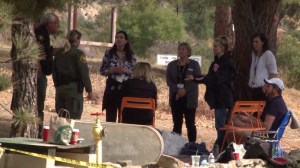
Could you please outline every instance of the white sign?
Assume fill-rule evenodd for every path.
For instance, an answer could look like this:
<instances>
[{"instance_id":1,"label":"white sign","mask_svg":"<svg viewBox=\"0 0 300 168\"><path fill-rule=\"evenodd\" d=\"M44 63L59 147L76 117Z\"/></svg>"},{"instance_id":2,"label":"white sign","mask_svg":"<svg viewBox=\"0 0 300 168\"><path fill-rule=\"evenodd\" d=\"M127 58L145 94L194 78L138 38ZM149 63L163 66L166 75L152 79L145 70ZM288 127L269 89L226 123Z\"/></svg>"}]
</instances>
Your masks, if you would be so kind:
<instances>
[{"instance_id":1,"label":"white sign","mask_svg":"<svg viewBox=\"0 0 300 168\"><path fill-rule=\"evenodd\" d=\"M177 59L177 55L166 55L158 54L157 57L157 64L160 65L164 65L164 66L168 65L168 63L172 61ZM189 58L198 62L201 67L201 62L202 58L201 56L193 55L190 57Z\"/></svg>"}]
</instances>

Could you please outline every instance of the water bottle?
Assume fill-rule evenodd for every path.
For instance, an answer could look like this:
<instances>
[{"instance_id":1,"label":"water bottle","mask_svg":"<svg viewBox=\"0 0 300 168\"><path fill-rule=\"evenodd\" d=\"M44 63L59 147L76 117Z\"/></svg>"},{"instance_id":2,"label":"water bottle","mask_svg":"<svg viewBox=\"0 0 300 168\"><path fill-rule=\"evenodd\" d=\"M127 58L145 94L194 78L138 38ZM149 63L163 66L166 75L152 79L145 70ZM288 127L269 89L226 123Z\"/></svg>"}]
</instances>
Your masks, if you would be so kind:
<instances>
[{"instance_id":1,"label":"water bottle","mask_svg":"<svg viewBox=\"0 0 300 168\"><path fill-rule=\"evenodd\" d=\"M280 158L284 157L284 149L278 144L273 144L272 151L272 158Z\"/></svg>"},{"instance_id":2,"label":"water bottle","mask_svg":"<svg viewBox=\"0 0 300 168\"><path fill-rule=\"evenodd\" d=\"M215 163L215 159L213 153L210 153L210 154L208 158L210 164Z\"/></svg>"}]
</instances>

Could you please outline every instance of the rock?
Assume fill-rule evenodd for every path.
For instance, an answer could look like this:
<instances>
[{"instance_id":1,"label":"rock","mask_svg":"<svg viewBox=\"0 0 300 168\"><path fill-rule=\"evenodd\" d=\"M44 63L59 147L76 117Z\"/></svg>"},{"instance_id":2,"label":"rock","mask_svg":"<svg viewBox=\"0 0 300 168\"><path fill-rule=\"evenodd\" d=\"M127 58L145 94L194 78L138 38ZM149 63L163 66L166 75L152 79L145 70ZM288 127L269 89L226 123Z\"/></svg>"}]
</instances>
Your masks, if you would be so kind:
<instances>
[{"instance_id":1,"label":"rock","mask_svg":"<svg viewBox=\"0 0 300 168\"><path fill-rule=\"evenodd\" d=\"M141 168L159 168L158 164L155 162L151 163L141 166L143 167Z\"/></svg>"},{"instance_id":2,"label":"rock","mask_svg":"<svg viewBox=\"0 0 300 168\"><path fill-rule=\"evenodd\" d=\"M234 160L230 161L228 163L228 168L237 168L236 161ZM225 167L227 166L222 165Z\"/></svg>"},{"instance_id":3,"label":"rock","mask_svg":"<svg viewBox=\"0 0 300 168\"><path fill-rule=\"evenodd\" d=\"M236 161L236 166L239 167L243 166L243 163L239 160Z\"/></svg>"},{"instance_id":4,"label":"rock","mask_svg":"<svg viewBox=\"0 0 300 168\"><path fill-rule=\"evenodd\" d=\"M132 160L119 160L121 161L117 161L117 164L121 165L123 167L128 166L132 166Z\"/></svg>"},{"instance_id":5,"label":"rock","mask_svg":"<svg viewBox=\"0 0 300 168\"><path fill-rule=\"evenodd\" d=\"M113 166L115 168L122 168L121 165L112 163L110 162L106 162L102 163L103 165L108 166Z\"/></svg>"},{"instance_id":6,"label":"rock","mask_svg":"<svg viewBox=\"0 0 300 168\"><path fill-rule=\"evenodd\" d=\"M255 166L259 165L267 167L265 166L267 166L267 162L263 160L259 159L255 159L255 163L254 161Z\"/></svg>"},{"instance_id":7,"label":"rock","mask_svg":"<svg viewBox=\"0 0 300 168\"><path fill-rule=\"evenodd\" d=\"M264 161L260 159L241 159L236 161L234 160L230 161L228 164L228 168L234 168L238 167L239 168L239 167L244 168L248 167L255 168L253 167L262 168L267 167L267 163Z\"/></svg>"},{"instance_id":8,"label":"rock","mask_svg":"<svg viewBox=\"0 0 300 168\"><path fill-rule=\"evenodd\" d=\"M157 164L159 167L166 168L182 168L184 167L184 163L181 161L173 157L166 155L161 155L161 156L158 161Z\"/></svg>"},{"instance_id":9,"label":"rock","mask_svg":"<svg viewBox=\"0 0 300 168\"><path fill-rule=\"evenodd\" d=\"M181 135L171 132L166 131L162 131L162 136L164 143L164 149L163 154L167 155L178 156L180 155L180 152L181 150L188 141L187 139L182 137Z\"/></svg>"}]
</instances>

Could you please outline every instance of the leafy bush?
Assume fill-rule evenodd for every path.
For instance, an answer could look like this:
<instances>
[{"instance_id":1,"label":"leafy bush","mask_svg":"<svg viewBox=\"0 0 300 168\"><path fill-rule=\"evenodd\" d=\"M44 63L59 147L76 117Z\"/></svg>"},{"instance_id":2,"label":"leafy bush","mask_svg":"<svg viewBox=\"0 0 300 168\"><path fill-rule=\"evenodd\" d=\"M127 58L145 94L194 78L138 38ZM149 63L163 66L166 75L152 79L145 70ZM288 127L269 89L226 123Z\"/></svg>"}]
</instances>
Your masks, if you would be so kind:
<instances>
[{"instance_id":1,"label":"leafy bush","mask_svg":"<svg viewBox=\"0 0 300 168\"><path fill-rule=\"evenodd\" d=\"M300 78L300 69L299 71L300 63L300 47L299 49L300 40L297 38L287 33L282 36L282 37L279 41L279 45L277 53L277 63L279 68L280 74L284 79L285 83L288 87L294 87L298 89L300 88L300 82L299 84ZM293 32L290 33L294 34Z\"/></svg>"},{"instance_id":2,"label":"leafy bush","mask_svg":"<svg viewBox=\"0 0 300 168\"><path fill-rule=\"evenodd\" d=\"M78 26L79 30L83 33L83 40L96 41L106 42L110 42L111 40L111 8L102 8L95 17L93 21L93 19L85 19L84 17L80 16L78 22Z\"/></svg>"},{"instance_id":3,"label":"leafy bush","mask_svg":"<svg viewBox=\"0 0 300 168\"><path fill-rule=\"evenodd\" d=\"M194 54L207 55L207 51L209 50L209 56L211 53L210 47L207 47L203 39L210 39L213 35L213 23L214 8L210 7L209 5L203 6L204 0L199 1L191 0L179 2L179 13L176 12L176 5L175 1L159 1L161 2L150 0L132 0L127 3L118 7L118 30L124 30L128 32L131 44L135 52L141 57L156 56L157 53L177 53L177 45L178 41L186 41L193 45ZM83 40L102 41L109 42L111 37L110 27L111 21L111 6L104 3L95 18L85 19L83 17L79 17L78 28L83 34ZM195 46L194 43L198 43Z\"/></svg>"},{"instance_id":4,"label":"leafy bush","mask_svg":"<svg viewBox=\"0 0 300 168\"><path fill-rule=\"evenodd\" d=\"M131 5L121 9L119 14L118 23L118 28L127 31L130 37L133 48L139 56L144 56L147 49L153 45L157 40L166 41L177 41L181 39L184 32L184 27L185 25L182 16L177 14L167 3L163 5L152 0L137 0Z\"/></svg>"},{"instance_id":5,"label":"leafy bush","mask_svg":"<svg viewBox=\"0 0 300 168\"><path fill-rule=\"evenodd\" d=\"M11 84L11 80L9 76L5 74L0 74L0 91L2 91L8 88L8 86L9 88Z\"/></svg>"},{"instance_id":6,"label":"leafy bush","mask_svg":"<svg viewBox=\"0 0 300 168\"><path fill-rule=\"evenodd\" d=\"M205 0L185 0L182 5L183 5L183 11L184 20L186 24L186 30L194 36L199 39L207 39L213 37L214 31L214 17L215 13L214 12L214 8L209 5L209 3L213 3L213 2Z\"/></svg>"}]
</instances>

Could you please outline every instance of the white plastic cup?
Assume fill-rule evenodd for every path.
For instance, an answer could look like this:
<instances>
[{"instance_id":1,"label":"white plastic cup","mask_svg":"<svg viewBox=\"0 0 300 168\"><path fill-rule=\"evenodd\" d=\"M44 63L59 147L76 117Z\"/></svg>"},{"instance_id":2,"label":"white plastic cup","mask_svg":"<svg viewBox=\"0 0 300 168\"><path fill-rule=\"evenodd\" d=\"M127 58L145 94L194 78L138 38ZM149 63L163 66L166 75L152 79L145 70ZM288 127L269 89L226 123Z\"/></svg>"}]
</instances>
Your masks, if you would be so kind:
<instances>
[{"instance_id":1,"label":"white plastic cup","mask_svg":"<svg viewBox=\"0 0 300 168\"><path fill-rule=\"evenodd\" d=\"M199 167L200 163L200 155L193 155L191 156L192 162L192 167Z\"/></svg>"}]
</instances>

